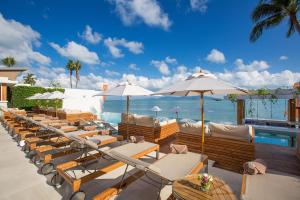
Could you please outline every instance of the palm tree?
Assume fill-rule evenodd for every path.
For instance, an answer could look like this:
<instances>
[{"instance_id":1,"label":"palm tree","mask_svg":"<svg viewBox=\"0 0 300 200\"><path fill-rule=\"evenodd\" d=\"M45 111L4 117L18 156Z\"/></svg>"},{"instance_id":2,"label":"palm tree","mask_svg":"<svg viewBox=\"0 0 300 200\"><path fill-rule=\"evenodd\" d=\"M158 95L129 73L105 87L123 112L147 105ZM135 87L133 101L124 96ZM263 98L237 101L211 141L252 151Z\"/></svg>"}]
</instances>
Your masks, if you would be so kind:
<instances>
[{"instance_id":1,"label":"palm tree","mask_svg":"<svg viewBox=\"0 0 300 200\"><path fill-rule=\"evenodd\" d=\"M66 66L67 70L68 68L70 79L70 86L72 89L72 79L73 71L75 68L74 61L73 60L69 60Z\"/></svg>"},{"instance_id":2,"label":"palm tree","mask_svg":"<svg viewBox=\"0 0 300 200\"><path fill-rule=\"evenodd\" d=\"M74 64L74 68L76 75L76 89L77 87L78 83L80 80L79 72L82 66L79 60L77 60Z\"/></svg>"},{"instance_id":3,"label":"palm tree","mask_svg":"<svg viewBox=\"0 0 300 200\"><path fill-rule=\"evenodd\" d=\"M289 37L296 31L300 34L300 24L297 18L297 13L300 9L300 0L261 0L252 13L252 19L255 24L251 32L250 37L250 41L255 42L262 34L264 29L267 29L279 25L284 19L288 18L289 25L288 30L286 36Z\"/></svg>"},{"instance_id":4,"label":"palm tree","mask_svg":"<svg viewBox=\"0 0 300 200\"><path fill-rule=\"evenodd\" d=\"M30 84L32 86L36 84L36 79L34 74L32 73L28 73L23 79L25 84Z\"/></svg>"},{"instance_id":5,"label":"palm tree","mask_svg":"<svg viewBox=\"0 0 300 200\"><path fill-rule=\"evenodd\" d=\"M16 63L15 59L14 58L9 56L9 57L4 58L2 59L2 63L8 67L14 66Z\"/></svg>"}]
</instances>

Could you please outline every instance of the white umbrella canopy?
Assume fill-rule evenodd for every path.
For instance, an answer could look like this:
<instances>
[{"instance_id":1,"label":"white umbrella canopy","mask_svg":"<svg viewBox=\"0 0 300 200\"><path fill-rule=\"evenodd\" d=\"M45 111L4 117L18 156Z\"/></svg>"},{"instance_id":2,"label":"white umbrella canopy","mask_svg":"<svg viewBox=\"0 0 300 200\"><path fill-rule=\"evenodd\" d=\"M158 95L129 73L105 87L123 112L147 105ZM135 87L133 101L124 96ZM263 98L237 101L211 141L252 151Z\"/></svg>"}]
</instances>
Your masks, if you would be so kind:
<instances>
[{"instance_id":1,"label":"white umbrella canopy","mask_svg":"<svg viewBox=\"0 0 300 200\"><path fill-rule=\"evenodd\" d=\"M109 90L101 92L101 93L94 95L97 96L126 96L126 111L127 115L128 115L129 111L129 103L130 97L135 96L149 96L153 94L153 92L130 82L126 81L126 82L121 83L115 87ZM127 140L128 138L128 126L127 128ZM128 118L127 116L127 120L128 120ZM128 122L127 123L128 125Z\"/></svg>"},{"instance_id":2,"label":"white umbrella canopy","mask_svg":"<svg viewBox=\"0 0 300 200\"><path fill-rule=\"evenodd\" d=\"M65 99L67 96L63 93L59 91L55 91L51 93L49 93L51 94L47 96L47 99Z\"/></svg>"},{"instance_id":3,"label":"white umbrella canopy","mask_svg":"<svg viewBox=\"0 0 300 200\"><path fill-rule=\"evenodd\" d=\"M156 113L156 117L157 117L157 113L163 110L158 106L155 106L151 108L151 112L152 111Z\"/></svg>"},{"instance_id":4,"label":"white umbrella canopy","mask_svg":"<svg viewBox=\"0 0 300 200\"><path fill-rule=\"evenodd\" d=\"M242 94L247 93L245 89L239 88L221 80L217 79L214 75L201 72L192 75L185 80L181 82L179 82L169 87L163 89L157 92L155 92L155 95L163 95L184 96L199 96L200 93L219 94Z\"/></svg>"},{"instance_id":5,"label":"white umbrella canopy","mask_svg":"<svg viewBox=\"0 0 300 200\"><path fill-rule=\"evenodd\" d=\"M175 107L171 109L171 113L172 112L176 113L176 117L178 120L178 113L182 110L179 106L175 106Z\"/></svg>"},{"instance_id":6,"label":"white umbrella canopy","mask_svg":"<svg viewBox=\"0 0 300 200\"><path fill-rule=\"evenodd\" d=\"M217 79L214 75L205 73L201 71L194 74L189 77L185 80L177 83L171 86L161 90L155 93L154 95L161 95L184 96L201 96L201 103L202 123L202 155L204 152L204 98L204 94L243 94L248 92L245 89L239 88L221 80Z\"/></svg>"},{"instance_id":7,"label":"white umbrella canopy","mask_svg":"<svg viewBox=\"0 0 300 200\"><path fill-rule=\"evenodd\" d=\"M46 92L42 94L35 99L38 99L43 100L47 100L48 98L51 94L50 92Z\"/></svg>"},{"instance_id":8,"label":"white umbrella canopy","mask_svg":"<svg viewBox=\"0 0 300 200\"><path fill-rule=\"evenodd\" d=\"M115 87L107 91L104 91L100 93L95 95L96 96L148 96L153 94L153 92L144 88L129 82L124 82L122 83L121 83Z\"/></svg>"},{"instance_id":9,"label":"white umbrella canopy","mask_svg":"<svg viewBox=\"0 0 300 200\"><path fill-rule=\"evenodd\" d=\"M27 98L26 99L30 100L34 100L38 98L42 95L44 94L38 93L34 94L34 95Z\"/></svg>"}]
</instances>

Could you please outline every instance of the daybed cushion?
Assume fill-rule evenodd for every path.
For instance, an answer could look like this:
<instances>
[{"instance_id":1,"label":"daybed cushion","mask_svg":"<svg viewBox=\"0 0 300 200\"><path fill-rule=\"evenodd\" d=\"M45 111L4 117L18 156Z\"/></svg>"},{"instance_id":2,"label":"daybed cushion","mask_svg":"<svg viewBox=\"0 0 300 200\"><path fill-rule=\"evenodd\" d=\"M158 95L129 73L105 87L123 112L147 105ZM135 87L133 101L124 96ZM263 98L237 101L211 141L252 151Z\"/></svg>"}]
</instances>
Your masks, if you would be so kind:
<instances>
[{"instance_id":1,"label":"daybed cushion","mask_svg":"<svg viewBox=\"0 0 300 200\"><path fill-rule=\"evenodd\" d=\"M248 141L250 141L252 137L252 127L247 125L245 126L227 125L223 124L219 124L210 122L208 125L209 129L210 132L212 136L220 137L224 138L241 140Z\"/></svg>"},{"instance_id":2,"label":"daybed cushion","mask_svg":"<svg viewBox=\"0 0 300 200\"><path fill-rule=\"evenodd\" d=\"M159 121L159 126L164 126L169 124L176 123L176 119L170 119L172 120L168 120L160 122Z\"/></svg>"},{"instance_id":3,"label":"daybed cushion","mask_svg":"<svg viewBox=\"0 0 300 200\"><path fill-rule=\"evenodd\" d=\"M191 122L180 122L179 125L179 132L183 133L196 134L201 134L202 129L202 125L201 121L195 123ZM208 130L207 126L205 124L205 132L207 135L209 131Z\"/></svg>"},{"instance_id":4,"label":"daybed cushion","mask_svg":"<svg viewBox=\"0 0 300 200\"><path fill-rule=\"evenodd\" d=\"M156 120L152 118L154 117L143 115L134 115L135 124L140 126L153 127L155 125L156 121Z\"/></svg>"},{"instance_id":5,"label":"daybed cushion","mask_svg":"<svg viewBox=\"0 0 300 200\"><path fill-rule=\"evenodd\" d=\"M127 119L127 114L126 113L122 113L121 118L121 123L135 124L134 117L134 115L132 114L128 114L128 122Z\"/></svg>"}]
</instances>

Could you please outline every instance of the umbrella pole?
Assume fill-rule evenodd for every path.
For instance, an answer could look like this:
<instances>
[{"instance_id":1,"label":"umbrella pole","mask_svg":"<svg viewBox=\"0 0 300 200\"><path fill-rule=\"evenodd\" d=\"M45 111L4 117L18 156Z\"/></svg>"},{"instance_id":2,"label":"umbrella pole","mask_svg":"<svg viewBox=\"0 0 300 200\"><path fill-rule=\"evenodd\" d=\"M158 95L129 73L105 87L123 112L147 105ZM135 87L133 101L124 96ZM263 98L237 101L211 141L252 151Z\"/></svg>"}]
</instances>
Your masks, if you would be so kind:
<instances>
[{"instance_id":1,"label":"umbrella pole","mask_svg":"<svg viewBox=\"0 0 300 200\"><path fill-rule=\"evenodd\" d=\"M127 113L126 122L127 120L126 125L126 134L127 140L129 140L128 125L129 119L128 121L129 115L128 117L129 111L129 102L130 98L128 95L126 98L126 115Z\"/></svg>"},{"instance_id":2,"label":"umbrella pole","mask_svg":"<svg viewBox=\"0 0 300 200\"><path fill-rule=\"evenodd\" d=\"M205 154L204 153L204 139L205 135L204 124L204 92L201 92L201 103L200 101L201 107L201 113L202 117L201 115L202 123L202 131L201 129L202 133L202 140L201 151L201 155Z\"/></svg>"}]
</instances>

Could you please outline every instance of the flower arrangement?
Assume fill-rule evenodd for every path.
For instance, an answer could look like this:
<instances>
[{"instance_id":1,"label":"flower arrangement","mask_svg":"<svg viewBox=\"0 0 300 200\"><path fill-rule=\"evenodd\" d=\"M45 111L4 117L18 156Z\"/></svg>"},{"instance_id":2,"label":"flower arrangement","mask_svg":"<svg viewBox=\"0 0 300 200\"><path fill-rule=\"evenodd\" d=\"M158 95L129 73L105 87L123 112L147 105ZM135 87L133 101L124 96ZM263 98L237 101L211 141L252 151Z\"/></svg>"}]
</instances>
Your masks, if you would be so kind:
<instances>
[{"instance_id":1,"label":"flower arrangement","mask_svg":"<svg viewBox=\"0 0 300 200\"><path fill-rule=\"evenodd\" d=\"M198 178L200 181L200 189L203 191L208 191L213 180L212 176L206 173L202 174L200 174Z\"/></svg>"}]
</instances>

